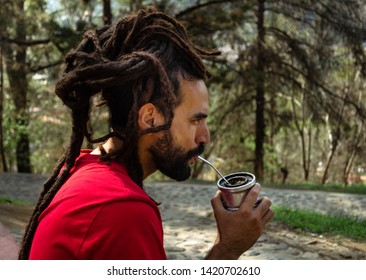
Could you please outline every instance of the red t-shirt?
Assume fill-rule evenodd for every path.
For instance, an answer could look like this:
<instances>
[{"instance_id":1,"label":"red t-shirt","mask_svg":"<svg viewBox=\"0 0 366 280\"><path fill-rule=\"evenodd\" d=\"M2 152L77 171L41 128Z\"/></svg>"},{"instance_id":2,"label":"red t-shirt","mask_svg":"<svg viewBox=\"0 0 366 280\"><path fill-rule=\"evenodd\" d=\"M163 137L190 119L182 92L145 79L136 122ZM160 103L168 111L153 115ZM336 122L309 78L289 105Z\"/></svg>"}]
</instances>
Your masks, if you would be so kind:
<instances>
[{"instance_id":1,"label":"red t-shirt","mask_svg":"<svg viewBox=\"0 0 366 280\"><path fill-rule=\"evenodd\" d=\"M99 156L83 151L76 163L70 177L58 192L46 210L41 214L30 252L30 259L141 259L167 259L163 245L163 230L160 212L154 201L135 183L129 177L124 166L115 162L108 164L99 161Z\"/></svg>"}]
</instances>

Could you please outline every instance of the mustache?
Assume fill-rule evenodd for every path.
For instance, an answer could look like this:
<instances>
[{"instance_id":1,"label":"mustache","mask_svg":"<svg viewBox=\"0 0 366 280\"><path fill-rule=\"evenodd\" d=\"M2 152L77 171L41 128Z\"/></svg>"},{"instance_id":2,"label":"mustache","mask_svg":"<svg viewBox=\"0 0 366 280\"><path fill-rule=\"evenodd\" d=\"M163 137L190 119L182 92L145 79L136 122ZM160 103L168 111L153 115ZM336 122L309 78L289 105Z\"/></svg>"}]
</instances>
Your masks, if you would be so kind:
<instances>
[{"instance_id":1,"label":"mustache","mask_svg":"<svg viewBox=\"0 0 366 280\"><path fill-rule=\"evenodd\" d=\"M205 148L205 145L202 143L200 143L197 147L189 151L188 152L186 158L186 160L188 160L195 156L197 156L203 153Z\"/></svg>"}]
</instances>

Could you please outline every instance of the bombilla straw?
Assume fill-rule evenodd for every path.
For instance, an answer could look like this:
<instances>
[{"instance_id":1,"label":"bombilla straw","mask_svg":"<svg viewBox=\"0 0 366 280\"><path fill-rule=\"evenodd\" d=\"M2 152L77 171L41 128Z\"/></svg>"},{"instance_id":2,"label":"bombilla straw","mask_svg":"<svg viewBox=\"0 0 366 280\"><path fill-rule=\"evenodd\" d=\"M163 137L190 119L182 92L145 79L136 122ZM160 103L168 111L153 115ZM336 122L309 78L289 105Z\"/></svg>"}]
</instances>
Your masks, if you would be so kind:
<instances>
[{"instance_id":1,"label":"bombilla straw","mask_svg":"<svg viewBox=\"0 0 366 280\"><path fill-rule=\"evenodd\" d=\"M198 160L199 159L211 166L221 177L227 184L229 186L231 185L227 180L221 173L212 163L200 156L198 156Z\"/></svg>"}]
</instances>

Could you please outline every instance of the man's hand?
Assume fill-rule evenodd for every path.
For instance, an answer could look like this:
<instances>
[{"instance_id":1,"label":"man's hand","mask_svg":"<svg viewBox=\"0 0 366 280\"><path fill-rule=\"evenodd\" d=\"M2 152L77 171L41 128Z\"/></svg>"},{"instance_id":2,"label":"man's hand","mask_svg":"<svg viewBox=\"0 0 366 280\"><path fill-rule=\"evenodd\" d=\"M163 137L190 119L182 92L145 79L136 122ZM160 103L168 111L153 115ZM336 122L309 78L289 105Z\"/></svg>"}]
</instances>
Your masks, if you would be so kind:
<instances>
[{"instance_id":1,"label":"man's hand","mask_svg":"<svg viewBox=\"0 0 366 280\"><path fill-rule=\"evenodd\" d=\"M270 209L271 201L266 197L262 197L260 203L255 207L261 187L257 183L248 193L237 211L230 211L224 208L220 196L220 191L217 192L215 196L211 201L214 212L218 230L217 238L214 245L207 255L205 259L237 259L246 251L253 246L262 233L267 222L274 216L274 212Z\"/></svg>"}]
</instances>

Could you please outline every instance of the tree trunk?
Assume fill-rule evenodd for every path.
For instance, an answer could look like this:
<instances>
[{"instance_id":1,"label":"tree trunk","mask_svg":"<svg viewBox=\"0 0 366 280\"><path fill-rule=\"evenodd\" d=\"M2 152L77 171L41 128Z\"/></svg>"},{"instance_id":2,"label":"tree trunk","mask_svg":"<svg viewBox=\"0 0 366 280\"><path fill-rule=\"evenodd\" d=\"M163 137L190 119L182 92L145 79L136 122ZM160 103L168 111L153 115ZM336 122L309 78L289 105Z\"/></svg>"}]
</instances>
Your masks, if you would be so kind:
<instances>
[{"instance_id":1,"label":"tree trunk","mask_svg":"<svg viewBox=\"0 0 366 280\"><path fill-rule=\"evenodd\" d=\"M309 172L307 160L306 146L306 142L304 133L303 132L305 131L301 131L300 135L301 139L302 153L302 162L304 173L304 180L307 181L309 176Z\"/></svg>"},{"instance_id":2,"label":"tree trunk","mask_svg":"<svg viewBox=\"0 0 366 280\"><path fill-rule=\"evenodd\" d=\"M322 179L322 183L323 185L326 184L328 176L329 169L333 158L338 145L338 140L336 144L335 142L335 144L331 149L331 150L324 172Z\"/></svg>"},{"instance_id":3,"label":"tree trunk","mask_svg":"<svg viewBox=\"0 0 366 280\"><path fill-rule=\"evenodd\" d=\"M323 176L322 180L322 184L325 184L327 180L328 172L333 158L339 143L340 137L340 133L341 123L343 116L344 109L346 104L346 100L347 98L345 97L340 114L338 119L337 126L335 133L335 135L333 135L331 151L329 156L328 160Z\"/></svg>"},{"instance_id":4,"label":"tree trunk","mask_svg":"<svg viewBox=\"0 0 366 280\"><path fill-rule=\"evenodd\" d=\"M255 155L255 159L254 168L256 177L259 181L263 180L264 166L264 160L263 162L264 154L265 126L264 114L265 106L265 77L264 72L265 68L264 53L264 42L265 38L264 21L264 10L265 0L258 0L258 17L257 28L258 32L257 51L257 69L256 90L256 122Z\"/></svg>"},{"instance_id":5,"label":"tree trunk","mask_svg":"<svg viewBox=\"0 0 366 280\"><path fill-rule=\"evenodd\" d=\"M305 94L303 91L302 96L302 107L301 126L297 114L297 113L295 101L295 92L293 89L293 94L291 102L292 102L292 111L294 119L295 126L298 132L299 132L301 144L302 154L302 163L304 174L304 180L308 182L310 170L311 154L311 145L312 133L311 124L309 127L307 135L308 137L308 148L306 144L305 117L305 105L304 107Z\"/></svg>"},{"instance_id":6,"label":"tree trunk","mask_svg":"<svg viewBox=\"0 0 366 280\"><path fill-rule=\"evenodd\" d=\"M308 148L307 159L305 163L306 168L305 169L305 180L308 181L310 172L310 167L312 150L312 125L310 122L308 130Z\"/></svg>"},{"instance_id":7,"label":"tree trunk","mask_svg":"<svg viewBox=\"0 0 366 280\"><path fill-rule=\"evenodd\" d=\"M15 107L17 129L19 132L16 139L16 152L17 168L18 172L31 173L30 155L28 131L29 117L27 110L27 97L28 83L26 75L27 74L26 63L26 56L27 46L21 45L12 45L9 43L4 44L4 53L11 94ZM26 41L26 24L24 14L24 0L14 1L14 16L16 20L16 34L15 40L22 42Z\"/></svg>"},{"instance_id":8,"label":"tree trunk","mask_svg":"<svg viewBox=\"0 0 366 280\"><path fill-rule=\"evenodd\" d=\"M112 18L111 5L111 1L109 0L103 0L103 20L105 25L110 25L112 22Z\"/></svg>"},{"instance_id":9,"label":"tree trunk","mask_svg":"<svg viewBox=\"0 0 366 280\"><path fill-rule=\"evenodd\" d=\"M361 142L364 124L363 122L359 125L357 133L355 140L352 146L352 150L349 156L346 161L343 174L344 181L344 185L347 186L349 181L348 180L350 172L352 168L353 162L357 154L357 151L359 147L359 143Z\"/></svg>"},{"instance_id":10,"label":"tree trunk","mask_svg":"<svg viewBox=\"0 0 366 280\"><path fill-rule=\"evenodd\" d=\"M4 148L3 126L3 118L4 98L4 89L3 62L3 50L2 43L0 43L0 152L2 171L4 172L8 172L8 168L7 166Z\"/></svg>"}]
</instances>

